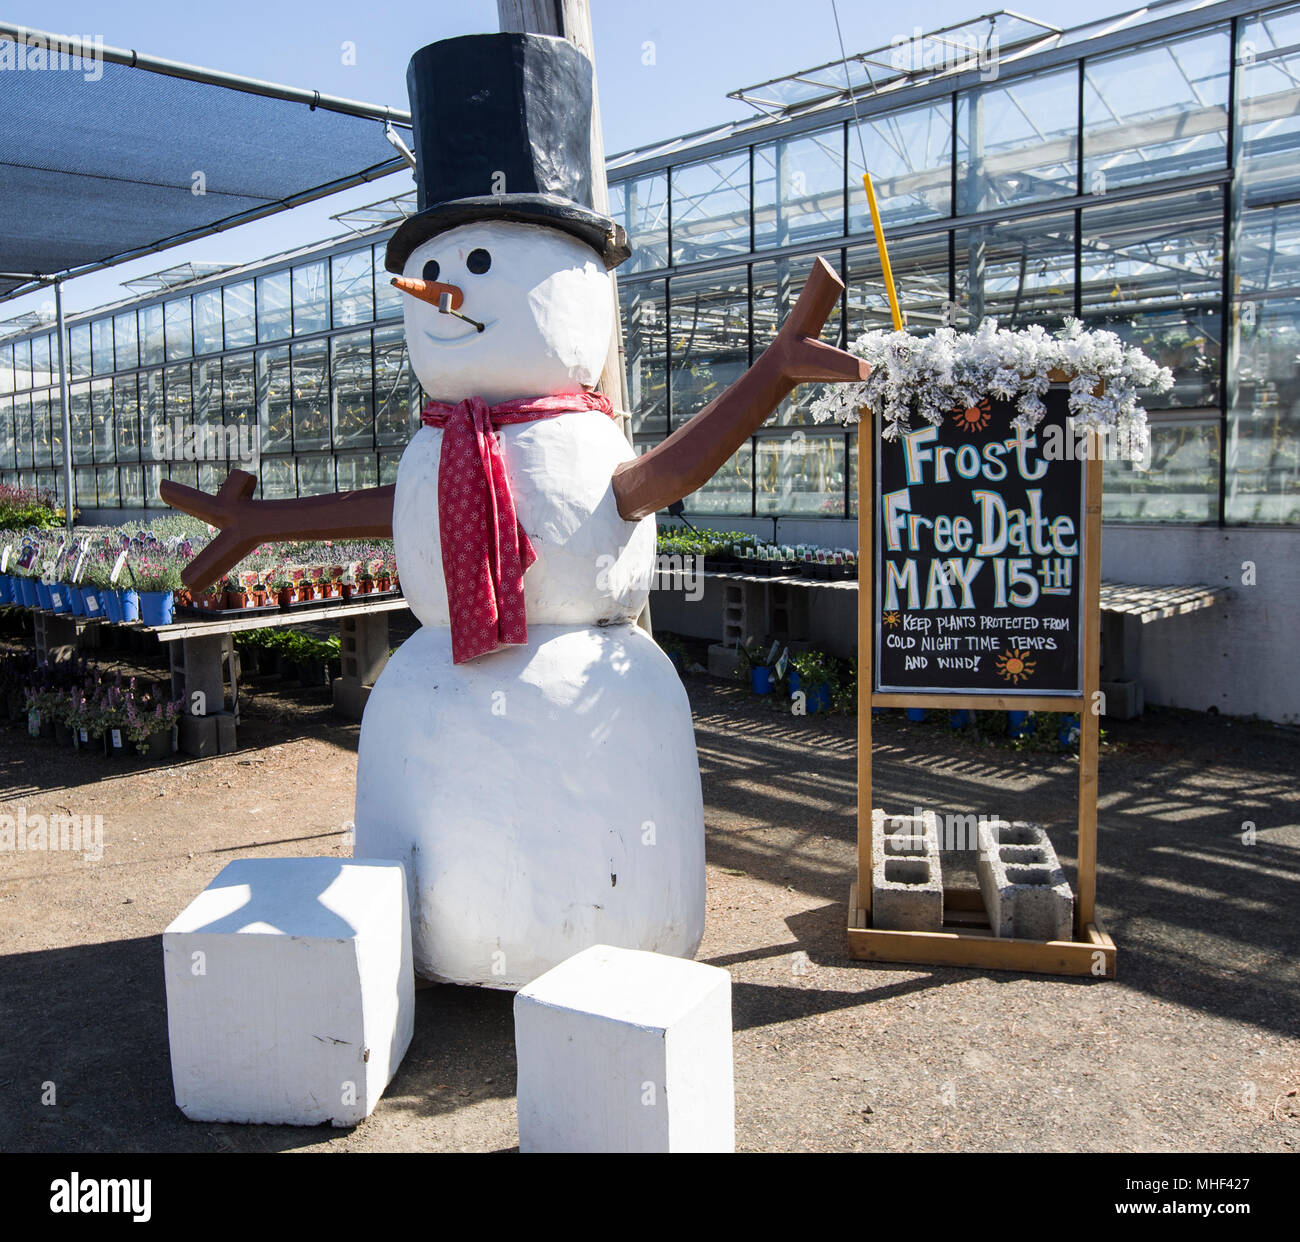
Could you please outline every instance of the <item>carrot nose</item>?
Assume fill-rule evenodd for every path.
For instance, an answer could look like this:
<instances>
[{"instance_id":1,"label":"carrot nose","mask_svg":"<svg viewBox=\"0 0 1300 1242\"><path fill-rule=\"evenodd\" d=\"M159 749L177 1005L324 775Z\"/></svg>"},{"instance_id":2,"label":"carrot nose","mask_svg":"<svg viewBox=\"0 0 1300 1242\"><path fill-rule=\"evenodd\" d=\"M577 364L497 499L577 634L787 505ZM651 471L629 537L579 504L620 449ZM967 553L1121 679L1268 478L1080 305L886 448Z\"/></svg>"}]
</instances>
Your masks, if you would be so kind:
<instances>
[{"instance_id":1,"label":"carrot nose","mask_svg":"<svg viewBox=\"0 0 1300 1242\"><path fill-rule=\"evenodd\" d=\"M390 283L400 290L437 307L443 294L451 294L451 310L459 310L464 300L463 290L459 287L453 284L416 278L394 277Z\"/></svg>"}]
</instances>

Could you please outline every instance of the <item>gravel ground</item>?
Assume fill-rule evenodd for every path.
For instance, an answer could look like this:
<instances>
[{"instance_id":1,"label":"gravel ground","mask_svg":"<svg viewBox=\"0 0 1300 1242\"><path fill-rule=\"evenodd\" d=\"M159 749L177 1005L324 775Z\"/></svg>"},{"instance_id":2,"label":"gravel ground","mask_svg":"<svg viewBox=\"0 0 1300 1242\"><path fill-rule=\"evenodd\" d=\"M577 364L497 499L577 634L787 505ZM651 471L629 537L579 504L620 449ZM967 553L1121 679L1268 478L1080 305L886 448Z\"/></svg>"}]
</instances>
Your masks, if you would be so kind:
<instances>
[{"instance_id":1,"label":"gravel ground","mask_svg":"<svg viewBox=\"0 0 1300 1242\"><path fill-rule=\"evenodd\" d=\"M1119 947L1119 979L1100 982L994 972L854 963L845 953L845 900L854 865L854 736L850 719L788 716L726 684L695 676L690 679L708 822L708 928L698 959L728 968L733 976L738 1147L753 1151L1287 1151L1300 1142L1300 935L1295 916L1300 853L1299 734L1255 723L1152 709L1142 721L1110 726L1101 764L1099 911ZM417 993L416 1036L405 1061L372 1118L352 1131L188 1123L172 1103L159 933L227 861L240 856L341 855L352 804L357 728L334 718L321 692L277 691L274 678L249 688L238 754L147 768L76 756L0 726L0 813L82 811L104 815L105 859L92 865L61 854L0 854L0 1151L510 1150L516 1143L511 997L474 989L432 986ZM876 720L876 805L994 812L1044 821L1068 867L1072 862L1074 762L1060 755L1019 753L890 715ZM1243 822L1256 824L1255 844L1242 844ZM52 1081L56 1104L40 1102Z\"/></svg>"}]
</instances>

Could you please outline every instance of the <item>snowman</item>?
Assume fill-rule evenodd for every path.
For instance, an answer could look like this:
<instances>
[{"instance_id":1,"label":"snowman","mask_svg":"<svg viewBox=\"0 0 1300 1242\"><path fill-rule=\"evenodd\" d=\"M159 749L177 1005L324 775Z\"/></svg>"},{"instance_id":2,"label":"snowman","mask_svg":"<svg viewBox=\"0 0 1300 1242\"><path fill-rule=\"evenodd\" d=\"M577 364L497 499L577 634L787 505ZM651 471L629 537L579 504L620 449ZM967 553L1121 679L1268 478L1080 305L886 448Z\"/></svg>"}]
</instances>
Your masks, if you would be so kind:
<instances>
[{"instance_id":1,"label":"snowman","mask_svg":"<svg viewBox=\"0 0 1300 1242\"><path fill-rule=\"evenodd\" d=\"M185 573L191 586L210 581L266 539L393 535L403 592L421 627L391 658L367 701L359 742L355 844L357 857L400 859L408 876L416 973L429 980L515 990L578 951L597 943L691 957L704 934L704 817L690 706L674 666L636 620L647 600L655 557L655 512L704 484L798 382L864 379L860 361L815 339L842 288L821 260L777 340L737 383L655 449L636 458L608 400L595 391L615 326L610 270L629 255L624 230L592 209L588 155L593 73L583 54L563 40L523 33L446 39L417 51L408 70L417 165L418 209L389 240L386 263L404 297L405 332L412 366L428 399L392 486L293 501L253 501L253 477L236 470L215 496L164 482L163 499L223 529Z\"/></svg>"}]
</instances>

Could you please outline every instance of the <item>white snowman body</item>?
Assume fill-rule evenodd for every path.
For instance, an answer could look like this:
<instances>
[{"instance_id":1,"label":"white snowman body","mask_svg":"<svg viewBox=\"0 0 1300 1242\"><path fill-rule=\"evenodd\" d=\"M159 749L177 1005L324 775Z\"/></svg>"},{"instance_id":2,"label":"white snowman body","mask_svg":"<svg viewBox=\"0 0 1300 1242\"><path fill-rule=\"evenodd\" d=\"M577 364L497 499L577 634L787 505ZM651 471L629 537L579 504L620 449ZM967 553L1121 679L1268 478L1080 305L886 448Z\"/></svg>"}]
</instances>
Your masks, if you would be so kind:
<instances>
[{"instance_id":1,"label":"white snowman body","mask_svg":"<svg viewBox=\"0 0 1300 1242\"><path fill-rule=\"evenodd\" d=\"M655 547L654 519L627 523L618 513L610 476L633 452L613 419L587 409L501 428L497 434L520 521L538 558L523 576L529 640L457 665L453 663L437 495L443 431L423 426L411 440L398 467L393 533L402 588L422 628L395 653L370 695L361 728L355 817L357 856L398 858L405 863L410 886L415 970L427 979L514 989L595 942L691 957L701 941L704 915L704 835L701 790L688 701L672 663L635 622L648 594ZM462 312L485 325L482 331L414 297L405 298L406 333L413 366L426 392L447 403L478 395L489 402L575 391L594 384L605 358L613 317L608 277L594 252L577 239L541 226L484 221L459 227L428 240L411 254L403 275L440 281L463 291Z\"/></svg>"}]
</instances>

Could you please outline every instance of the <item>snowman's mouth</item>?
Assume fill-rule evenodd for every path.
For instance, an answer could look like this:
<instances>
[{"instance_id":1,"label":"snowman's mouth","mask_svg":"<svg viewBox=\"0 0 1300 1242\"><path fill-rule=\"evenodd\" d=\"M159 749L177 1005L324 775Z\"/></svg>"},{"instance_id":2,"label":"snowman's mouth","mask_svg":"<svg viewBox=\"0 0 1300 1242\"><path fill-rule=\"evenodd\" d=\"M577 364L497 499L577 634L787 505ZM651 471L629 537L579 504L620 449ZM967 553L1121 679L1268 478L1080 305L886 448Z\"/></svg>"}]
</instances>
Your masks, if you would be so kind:
<instances>
[{"instance_id":1,"label":"snowman's mouth","mask_svg":"<svg viewBox=\"0 0 1300 1242\"><path fill-rule=\"evenodd\" d=\"M438 346L453 346L462 345L478 339L481 333L493 326L494 321L483 324L482 328L477 328L467 323L459 326L464 330L457 330L454 335L441 335L426 328L425 335Z\"/></svg>"}]
</instances>

